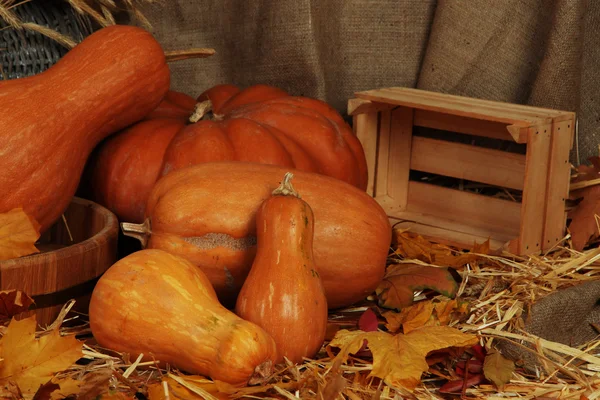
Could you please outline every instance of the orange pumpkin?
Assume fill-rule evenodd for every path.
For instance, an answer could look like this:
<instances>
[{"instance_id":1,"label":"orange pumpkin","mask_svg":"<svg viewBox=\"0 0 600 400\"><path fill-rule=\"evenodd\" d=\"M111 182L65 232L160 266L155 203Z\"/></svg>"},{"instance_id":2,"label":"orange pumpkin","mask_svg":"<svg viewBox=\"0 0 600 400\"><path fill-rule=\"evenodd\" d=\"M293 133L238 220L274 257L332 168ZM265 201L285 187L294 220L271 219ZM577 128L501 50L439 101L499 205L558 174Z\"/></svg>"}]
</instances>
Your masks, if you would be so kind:
<instances>
[{"instance_id":1,"label":"orange pumpkin","mask_svg":"<svg viewBox=\"0 0 600 400\"><path fill-rule=\"evenodd\" d=\"M325 339L328 316L328 308L323 285L313 257L314 215L309 204L302 200L291 184L292 174L286 173L283 182L259 208L256 219L257 245L257 252L249 273L238 296L235 311L243 319L254 323L262 328L275 340L279 362L283 362L285 357L295 363L301 363L305 357L312 358L320 349Z\"/></svg>"},{"instance_id":2,"label":"orange pumpkin","mask_svg":"<svg viewBox=\"0 0 600 400\"><path fill-rule=\"evenodd\" d=\"M141 223L144 217L141 205L146 203L148 191L157 178L177 169L201 163L219 161L243 161L274 165L331 176L364 190L367 184L367 166L362 146L342 117L331 107L324 102L311 98L291 96L282 90L271 86L258 85L242 90L232 85L218 85L198 96L199 103L190 123L184 125L178 115L156 112L150 115L151 120L168 117L170 122L145 122L134 126L105 142L98 150L98 156L90 165L93 171L92 184L95 188L92 199L112 210L122 220ZM188 109L191 105L188 97L178 105L180 111Z\"/></svg>"}]
</instances>

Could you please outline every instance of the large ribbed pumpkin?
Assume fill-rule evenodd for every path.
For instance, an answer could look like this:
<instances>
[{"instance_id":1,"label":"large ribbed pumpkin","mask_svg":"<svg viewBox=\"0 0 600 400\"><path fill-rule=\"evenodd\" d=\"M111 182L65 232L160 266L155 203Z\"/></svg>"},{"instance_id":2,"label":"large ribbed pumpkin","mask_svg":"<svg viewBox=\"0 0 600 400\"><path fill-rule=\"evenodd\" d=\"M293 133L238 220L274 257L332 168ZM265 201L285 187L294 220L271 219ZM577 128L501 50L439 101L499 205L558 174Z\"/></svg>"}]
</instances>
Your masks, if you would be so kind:
<instances>
[{"instance_id":1,"label":"large ribbed pumpkin","mask_svg":"<svg viewBox=\"0 0 600 400\"><path fill-rule=\"evenodd\" d=\"M174 170L206 162L223 161L242 161L276 165L331 176L364 190L367 183L367 166L362 146L340 114L323 101L305 97L291 96L281 89L265 85L257 85L242 90L232 85L218 85L201 94L195 111L188 122L182 118L182 113L194 111L189 97L171 92L161 109L179 110L171 113L156 112L144 121L131 127L102 144L90 165L92 172L93 199L113 211L122 220L130 222L143 222L144 210L149 191L158 178Z\"/></svg>"}]
</instances>

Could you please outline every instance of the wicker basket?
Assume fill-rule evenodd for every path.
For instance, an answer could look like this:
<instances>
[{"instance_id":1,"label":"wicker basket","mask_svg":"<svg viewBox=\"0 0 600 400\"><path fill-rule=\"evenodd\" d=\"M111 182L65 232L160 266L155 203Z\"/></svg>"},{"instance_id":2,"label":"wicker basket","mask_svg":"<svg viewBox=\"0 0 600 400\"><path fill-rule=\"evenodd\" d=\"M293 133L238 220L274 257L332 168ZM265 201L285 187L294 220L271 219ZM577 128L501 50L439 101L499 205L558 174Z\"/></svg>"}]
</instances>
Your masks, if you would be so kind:
<instances>
[{"instance_id":1,"label":"wicker basket","mask_svg":"<svg viewBox=\"0 0 600 400\"><path fill-rule=\"evenodd\" d=\"M58 61L69 49L42 34L28 30L19 30L9 27L7 23L0 19L0 59L1 67L0 80L13 79L29 76L42 72ZM78 42L94 31L94 27L89 18L80 15L65 1L33 0L22 4L13 9L17 17L24 22L30 22L42 25L69 36Z\"/></svg>"}]
</instances>

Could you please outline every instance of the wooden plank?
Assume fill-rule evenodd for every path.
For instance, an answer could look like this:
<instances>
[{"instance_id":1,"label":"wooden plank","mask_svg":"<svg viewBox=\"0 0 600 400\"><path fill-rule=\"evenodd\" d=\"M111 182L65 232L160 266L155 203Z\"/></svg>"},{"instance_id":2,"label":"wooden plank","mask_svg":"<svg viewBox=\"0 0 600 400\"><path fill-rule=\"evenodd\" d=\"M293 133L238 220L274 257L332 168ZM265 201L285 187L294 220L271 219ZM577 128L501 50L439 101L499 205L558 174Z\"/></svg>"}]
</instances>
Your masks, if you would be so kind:
<instances>
[{"instance_id":1,"label":"wooden plank","mask_svg":"<svg viewBox=\"0 0 600 400\"><path fill-rule=\"evenodd\" d=\"M415 109L414 121L414 125L428 128L437 129L495 139L510 141L515 141L518 143L525 143L521 137L520 132L522 130L526 132L528 128L516 126L518 138L516 141L507 128L507 124L497 122L478 119L421 109Z\"/></svg>"},{"instance_id":2,"label":"wooden plank","mask_svg":"<svg viewBox=\"0 0 600 400\"><path fill-rule=\"evenodd\" d=\"M398 87L387 88L388 89L395 92L410 93L414 95L419 96L442 100L441 101L462 103L466 105L485 106L497 109L502 109L510 113L524 114L530 116L543 118L548 117L554 120L560 121L574 118L574 112L549 108L539 107L529 105L498 101L472 97L455 95L433 91L412 88Z\"/></svg>"},{"instance_id":3,"label":"wooden plank","mask_svg":"<svg viewBox=\"0 0 600 400\"><path fill-rule=\"evenodd\" d=\"M552 247L564 237L566 225L566 209L565 199L569 196L570 170L569 156L571 145L571 139L574 129L574 121L564 121L553 124L551 138L547 194L547 199L544 223L543 244L542 250L546 250Z\"/></svg>"},{"instance_id":4,"label":"wooden plank","mask_svg":"<svg viewBox=\"0 0 600 400\"><path fill-rule=\"evenodd\" d=\"M390 153L391 121L391 111L380 111L379 128L378 149L374 191L374 197L388 195L388 172L390 165L390 157L394 157L396 156Z\"/></svg>"},{"instance_id":5,"label":"wooden plank","mask_svg":"<svg viewBox=\"0 0 600 400\"><path fill-rule=\"evenodd\" d=\"M353 116L364 113L369 113L383 111L387 111L397 106L391 104L385 103L380 103L374 102L367 100L355 98L348 100L347 111L347 115Z\"/></svg>"},{"instance_id":6,"label":"wooden plank","mask_svg":"<svg viewBox=\"0 0 600 400\"><path fill-rule=\"evenodd\" d=\"M429 225L417 222L410 222L391 218L390 223L397 228L402 229L407 229L411 232L416 233L433 242L468 250L472 249L475 243L480 244L490 240L490 250L497 251L506 247L508 243L503 238L496 236L492 232L491 236L486 235L482 236L463 232L455 224L450 228L443 228L444 222L438 221L433 225Z\"/></svg>"},{"instance_id":7,"label":"wooden plank","mask_svg":"<svg viewBox=\"0 0 600 400\"><path fill-rule=\"evenodd\" d=\"M369 113L367 114L360 114L355 117L355 132L362 145L366 157L368 172L368 178L367 193L373 196L374 194L374 181L377 155L378 123L378 113Z\"/></svg>"},{"instance_id":8,"label":"wooden plank","mask_svg":"<svg viewBox=\"0 0 600 400\"><path fill-rule=\"evenodd\" d=\"M452 220L445 216L444 217L436 216L426 213L407 211L400 211L397 206L389 196L383 196L375 199L383 208L393 225L400 223L417 223L424 226L435 227L445 230L456 232L469 236L481 238L493 238L504 243L508 242L516 237L514 234L493 231L489 226L480 227L476 227L470 224L469 221L458 221Z\"/></svg>"},{"instance_id":9,"label":"wooden plank","mask_svg":"<svg viewBox=\"0 0 600 400\"><path fill-rule=\"evenodd\" d=\"M548 124L539 129L530 129L526 155L527 161L522 202L521 217L521 230L519 236L519 243L518 250L519 254L528 254L541 251L542 247L546 201L547 186L552 124Z\"/></svg>"},{"instance_id":10,"label":"wooden plank","mask_svg":"<svg viewBox=\"0 0 600 400\"><path fill-rule=\"evenodd\" d=\"M563 117L567 118L567 114L559 111L552 113L538 111L529 109L525 106L484 100L406 88L384 88L380 89L354 93L356 97L373 101L394 104L403 106L440 112L474 118L505 123L511 125L527 127L548 123L554 118Z\"/></svg>"},{"instance_id":11,"label":"wooden plank","mask_svg":"<svg viewBox=\"0 0 600 400\"><path fill-rule=\"evenodd\" d=\"M490 149L459 143L414 136L412 143L411 160L410 169L479 182L497 186L521 190L523 189L525 169L525 155Z\"/></svg>"},{"instance_id":12,"label":"wooden plank","mask_svg":"<svg viewBox=\"0 0 600 400\"><path fill-rule=\"evenodd\" d=\"M403 211L406 207L408 198L409 177L410 169L411 149L413 125L413 108L400 107L392 111L391 116L389 151L387 193Z\"/></svg>"},{"instance_id":13,"label":"wooden plank","mask_svg":"<svg viewBox=\"0 0 600 400\"><path fill-rule=\"evenodd\" d=\"M415 181L410 181L407 211L436 216L460 223L466 223L479 228L488 229L492 232L497 232L511 236L519 236L519 231L521 204L519 203L477 194L433 185Z\"/></svg>"}]
</instances>

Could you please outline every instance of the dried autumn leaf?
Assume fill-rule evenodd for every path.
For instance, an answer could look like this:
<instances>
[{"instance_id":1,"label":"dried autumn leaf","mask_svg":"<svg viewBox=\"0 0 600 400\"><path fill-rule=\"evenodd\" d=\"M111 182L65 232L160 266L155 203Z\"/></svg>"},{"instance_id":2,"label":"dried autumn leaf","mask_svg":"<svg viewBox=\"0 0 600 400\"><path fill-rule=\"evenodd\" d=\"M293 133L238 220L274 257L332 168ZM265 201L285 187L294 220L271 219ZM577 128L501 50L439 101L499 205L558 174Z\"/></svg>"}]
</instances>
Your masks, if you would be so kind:
<instances>
[{"instance_id":1,"label":"dried autumn leaf","mask_svg":"<svg viewBox=\"0 0 600 400\"><path fill-rule=\"evenodd\" d=\"M27 215L22 208L17 208L5 213L0 213L0 261L38 253L39 251L34 244L40 236L40 225L36 222L34 218Z\"/></svg>"},{"instance_id":2,"label":"dried autumn leaf","mask_svg":"<svg viewBox=\"0 0 600 400\"><path fill-rule=\"evenodd\" d=\"M595 215L600 215L600 186L596 185L578 191L583 198L581 201L569 214L571 221L569 225L569 230L571 234L572 241L572 245L575 250L582 251L587 244L600 235Z\"/></svg>"},{"instance_id":3,"label":"dried autumn leaf","mask_svg":"<svg viewBox=\"0 0 600 400\"><path fill-rule=\"evenodd\" d=\"M79 393L82 382L68 377L60 380L54 378L53 382L57 383L59 386L58 390L52 391L50 399L53 400L60 400Z\"/></svg>"},{"instance_id":4,"label":"dried autumn leaf","mask_svg":"<svg viewBox=\"0 0 600 400\"><path fill-rule=\"evenodd\" d=\"M30 306L34 303L33 299L23 292L19 290L7 290L3 291L0 291L0 320L4 320L9 319L23 312L28 310Z\"/></svg>"},{"instance_id":5,"label":"dried autumn leaf","mask_svg":"<svg viewBox=\"0 0 600 400\"><path fill-rule=\"evenodd\" d=\"M377 331L379 322L377 316L374 311L369 307L361 316L359 319L358 324L359 329L366 332L373 331Z\"/></svg>"},{"instance_id":6,"label":"dried autumn leaf","mask_svg":"<svg viewBox=\"0 0 600 400\"><path fill-rule=\"evenodd\" d=\"M25 396L33 396L37 391L39 387L49 381L58 372L63 371L75 363L82 355L82 343L72 336L61 337L59 331L55 330L39 339L35 339L36 320L35 316L19 321L12 319L0 342L1 346L0 354L3 361L0 365L0 384L9 381L15 381Z\"/></svg>"},{"instance_id":7,"label":"dried autumn leaf","mask_svg":"<svg viewBox=\"0 0 600 400\"><path fill-rule=\"evenodd\" d=\"M477 254L488 254L490 249L489 240L481 244L475 244L471 252L467 253L456 251L447 246L431 242L419 235L411 232L395 230L395 244L397 247L396 253L406 259L413 259L420 260L435 265L454 268L460 268L469 263L477 261L481 256Z\"/></svg>"},{"instance_id":8,"label":"dried autumn leaf","mask_svg":"<svg viewBox=\"0 0 600 400\"><path fill-rule=\"evenodd\" d=\"M389 311L382 314L383 317L387 320L386 327L389 332L396 333L402 326L404 334L406 334L413 330L426 326L433 326L430 322L433 318L434 305L432 301L421 301L409 307L404 308L399 312Z\"/></svg>"},{"instance_id":9,"label":"dried autumn leaf","mask_svg":"<svg viewBox=\"0 0 600 400\"><path fill-rule=\"evenodd\" d=\"M379 306L392 309L400 309L410 306L413 302L415 291L426 289L432 290L449 298L453 298L458 290L458 285L447 268L439 268L414 264L396 264L388 267L384 278L376 290Z\"/></svg>"},{"instance_id":10,"label":"dried autumn leaf","mask_svg":"<svg viewBox=\"0 0 600 400\"><path fill-rule=\"evenodd\" d=\"M491 349L488 353L484 361L483 368L484 374L487 379L493 382L501 391L505 384L509 382L515 369L515 365L513 361L505 358L497 350Z\"/></svg>"},{"instance_id":11,"label":"dried autumn leaf","mask_svg":"<svg viewBox=\"0 0 600 400\"><path fill-rule=\"evenodd\" d=\"M589 166L583 164L577 167L577 173L576 177L572 181L573 183L596 179L600 178L600 157L595 156L587 159L592 164Z\"/></svg>"},{"instance_id":12,"label":"dried autumn leaf","mask_svg":"<svg viewBox=\"0 0 600 400\"><path fill-rule=\"evenodd\" d=\"M469 310L468 303L452 299L438 300L440 299L432 299L420 301L409 307L403 309L399 312L389 311L381 315L387 320L386 327L390 332L397 332L402 327L405 334L413 330L426 326L434 326L447 325L453 321L458 320L462 317L467 315Z\"/></svg>"},{"instance_id":13,"label":"dried autumn leaf","mask_svg":"<svg viewBox=\"0 0 600 400\"><path fill-rule=\"evenodd\" d=\"M478 342L477 336L463 333L456 329L443 326L421 328L405 335L401 334L393 335L383 332L369 332L340 330L329 346L340 348L340 351L336 357L335 362L339 359L346 360L350 354L354 354L362 347L363 341L367 340L369 348L373 354L373 368L370 375L383 379L387 385L400 386L410 389L414 389L419 384L422 374L429 369L425 356L432 351L452 347L461 347L472 346Z\"/></svg>"}]
</instances>

